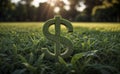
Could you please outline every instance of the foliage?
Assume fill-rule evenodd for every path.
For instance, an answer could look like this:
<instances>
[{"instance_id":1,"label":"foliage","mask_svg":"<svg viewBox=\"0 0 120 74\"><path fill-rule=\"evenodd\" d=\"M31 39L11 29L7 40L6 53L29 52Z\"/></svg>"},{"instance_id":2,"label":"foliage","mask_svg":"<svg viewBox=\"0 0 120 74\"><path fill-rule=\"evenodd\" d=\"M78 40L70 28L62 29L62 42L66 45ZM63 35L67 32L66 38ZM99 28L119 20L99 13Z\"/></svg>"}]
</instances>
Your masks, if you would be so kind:
<instances>
[{"instance_id":1,"label":"foliage","mask_svg":"<svg viewBox=\"0 0 120 74\"><path fill-rule=\"evenodd\" d=\"M119 40L120 34L120 25L116 23L110 23L112 24L106 23L73 23L74 29L74 33L70 34L65 34L66 30L63 26L62 28L62 32L61 36L64 36L71 40L74 46L74 51L72 55L65 59L61 57L59 57L58 63L53 60L48 60L41 51L41 48L45 47L52 51L54 47L54 43L50 41L45 38L44 37L41 31L42 25L44 23L0 23L0 74L81 74L120 74L120 38ZM53 31L54 33L54 30L50 30Z\"/></svg>"},{"instance_id":2,"label":"foliage","mask_svg":"<svg viewBox=\"0 0 120 74\"><path fill-rule=\"evenodd\" d=\"M57 2L53 8L50 4L46 3L48 2L42 3L40 3L39 7L35 7L31 5L31 2L34 0L20 0L17 4L11 3L11 0L0 0L0 21L8 21L6 22L13 21L45 21L49 19L54 17L54 15L56 15L54 11L54 8L58 6L62 9L60 11L59 13L62 17L68 19L72 21L81 21L83 22L88 21L86 22L91 21L99 21L103 22L101 21L110 22L108 21L113 22L120 22L120 14L119 16L120 10L119 12L120 5L120 1L118 0L68 0L70 3L70 10L68 11L64 9L64 6L68 6L66 5L62 2L60 2L62 0L56 0L59 1L58 4ZM86 9L84 11L80 12L76 10L76 8L77 6L83 8L81 4L80 3L80 2L84 2L85 6L86 4ZM105 20L102 20L103 19Z\"/></svg>"},{"instance_id":3,"label":"foliage","mask_svg":"<svg viewBox=\"0 0 120 74\"><path fill-rule=\"evenodd\" d=\"M105 21L110 22L114 22L119 21L120 16L119 13L120 13L119 9L120 5L118 1L116 0L111 0L107 1L109 0L104 0L102 5L95 6L93 9L92 13L93 17L93 21L95 21L102 22L100 21L107 22Z\"/></svg>"}]
</instances>

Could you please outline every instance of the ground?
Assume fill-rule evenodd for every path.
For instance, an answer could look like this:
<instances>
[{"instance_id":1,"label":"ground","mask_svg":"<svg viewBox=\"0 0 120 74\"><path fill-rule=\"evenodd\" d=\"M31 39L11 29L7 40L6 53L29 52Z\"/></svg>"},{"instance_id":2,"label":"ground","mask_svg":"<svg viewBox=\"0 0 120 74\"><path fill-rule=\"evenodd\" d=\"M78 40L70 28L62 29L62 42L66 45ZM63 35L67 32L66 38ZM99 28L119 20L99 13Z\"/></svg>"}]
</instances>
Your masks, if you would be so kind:
<instances>
[{"instance_id":1,"label":"ground","mask_svg":"<svg viewBox=\"0 0 120 74\"><path fill-rule=\"evenodd\" d=\"M21 23L17 22L11 23L7 22L9 23L0 23L0 74L49 74L80 74L78 73L85 74L119 74L120 72L120 38L120 24L118 23L81 23L73 22L72 24L74 29L74 33L67 33L67 29L63 26L62 25L61 35L67 38L72 42L74 51L72 55L66 59L62 58L59 58L58 62L51 60L45 58L43 53L41 51L42 48L48 48L52 53L54 49L54 42L50 41L46 39L42 32L42 28L44 24L44 22L28 22L30 23L24 22ZM50 32L54 35L54 26L50 28ZM64 44L63 47L64 49Z\"/></svg>"}]
</instances>

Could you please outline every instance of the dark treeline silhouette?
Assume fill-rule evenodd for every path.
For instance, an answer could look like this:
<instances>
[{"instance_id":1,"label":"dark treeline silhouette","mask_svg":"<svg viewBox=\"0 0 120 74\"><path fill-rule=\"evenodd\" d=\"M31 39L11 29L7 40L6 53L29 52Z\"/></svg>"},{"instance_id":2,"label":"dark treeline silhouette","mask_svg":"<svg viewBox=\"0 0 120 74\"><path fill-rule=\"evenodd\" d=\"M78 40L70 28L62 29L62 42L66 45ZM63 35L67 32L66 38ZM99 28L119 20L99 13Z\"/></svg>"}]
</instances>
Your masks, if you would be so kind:
<instances>
[{"instance_id":1,"label":"dark treeline silhouette","mask_svg":"<svg viewBox=\"0 0 120 74\"><path fill-rule=\"evenodd\" d=\"M120 0L69 0L71 4L70 3L70 7L71 9L69 11L65 10L64 7L65 4L61 1L60 0L58 4L57 4L61 9L59 13L62 17L67 19L71 21L84 22L93 22L91 21L96 22L120 22ZM11 4L11 0L0 0L0 21L3 22L13 22L11 21L15 22L18 21L16 22L24 21L22 22L31 21L45 21L49 19L54 17L57 14L54 11L54 7L50 6L51 5L46 2L44 3L40 3L39 7L35 7L31 5L31 2L34 0L22 0L16 4L12 3ZM81 12L76 10L76 6L81 7L80 2L81 1L83 1L86 6L86 8L82 11ZM22 2L25 1L25 4Z\"/></svg>"}]
</instances>

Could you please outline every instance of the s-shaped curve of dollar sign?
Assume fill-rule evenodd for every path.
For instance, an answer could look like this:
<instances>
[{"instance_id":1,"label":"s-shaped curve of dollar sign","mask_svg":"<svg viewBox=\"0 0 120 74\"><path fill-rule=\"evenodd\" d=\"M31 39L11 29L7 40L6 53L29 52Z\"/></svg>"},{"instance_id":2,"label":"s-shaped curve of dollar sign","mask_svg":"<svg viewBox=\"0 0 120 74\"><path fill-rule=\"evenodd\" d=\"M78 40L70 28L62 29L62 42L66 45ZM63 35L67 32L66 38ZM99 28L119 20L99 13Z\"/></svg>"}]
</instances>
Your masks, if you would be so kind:
<instances>
[{"instance_id":1,"label":"s-shaped curve of dollar sign","mask_svg":"<svg viewBox=\"0 0 120 74\"><path fill-rule=\"evenodd\" d=\"M58 56L59 56L63 58L69 57L72 53L73 51L73 46L71 41L64 37L60 36L60 29L61 31L60 26L61 24L65 26L68 30L68 32L73 32L73 28L72 24L68 21L64 19L59 16L55 16L55 18L53 19L48 20L44 25L43 28L43 33L47 39L53 41L55 44L54 53L50 52L47 48L43 48L42 50L45 54L46 57L50 59L54 59L53 58L55 59L56 58L57 60ZM49 27L52 25L55 25L55 34L51 34L49 31ZM61 51L61 45L65 46L66 48L66 49L62 54Z\"/></svg>"}]
</instances>

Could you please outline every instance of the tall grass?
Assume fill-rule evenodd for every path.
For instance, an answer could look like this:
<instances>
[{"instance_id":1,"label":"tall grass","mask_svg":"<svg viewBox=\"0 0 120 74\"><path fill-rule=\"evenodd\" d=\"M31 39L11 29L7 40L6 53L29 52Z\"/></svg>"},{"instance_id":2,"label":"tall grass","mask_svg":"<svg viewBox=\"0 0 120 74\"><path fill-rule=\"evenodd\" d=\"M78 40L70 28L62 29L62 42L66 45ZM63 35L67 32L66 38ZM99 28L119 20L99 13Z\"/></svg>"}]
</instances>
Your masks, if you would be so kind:
<instances>
[{"instance_id":1,"label":"tall grass","mask_svg":"<svg viewBox=\"0 0 120 74\"><path fill-rule=\"evenodd\" d=\"M43 23L36 23L30 22L32 23L0 23L0 74L120 74L120 24L118 23L72 23L74 27L74 32L70 34L66 34L67 30L65 27L62 27L62 32L61 36L65 36L66 37L72 41L74 47L74 51L72 55L66 59L59 57L59 61L57 63L53 60L46 59L41 51L42 48L48 48L52 53L54 48L54 44L53 42L48 40L44 37L42 33L42 29ZM54 27L51 27L50 30L53 35L54 33Z\"/></svg>"}]
</instances>

